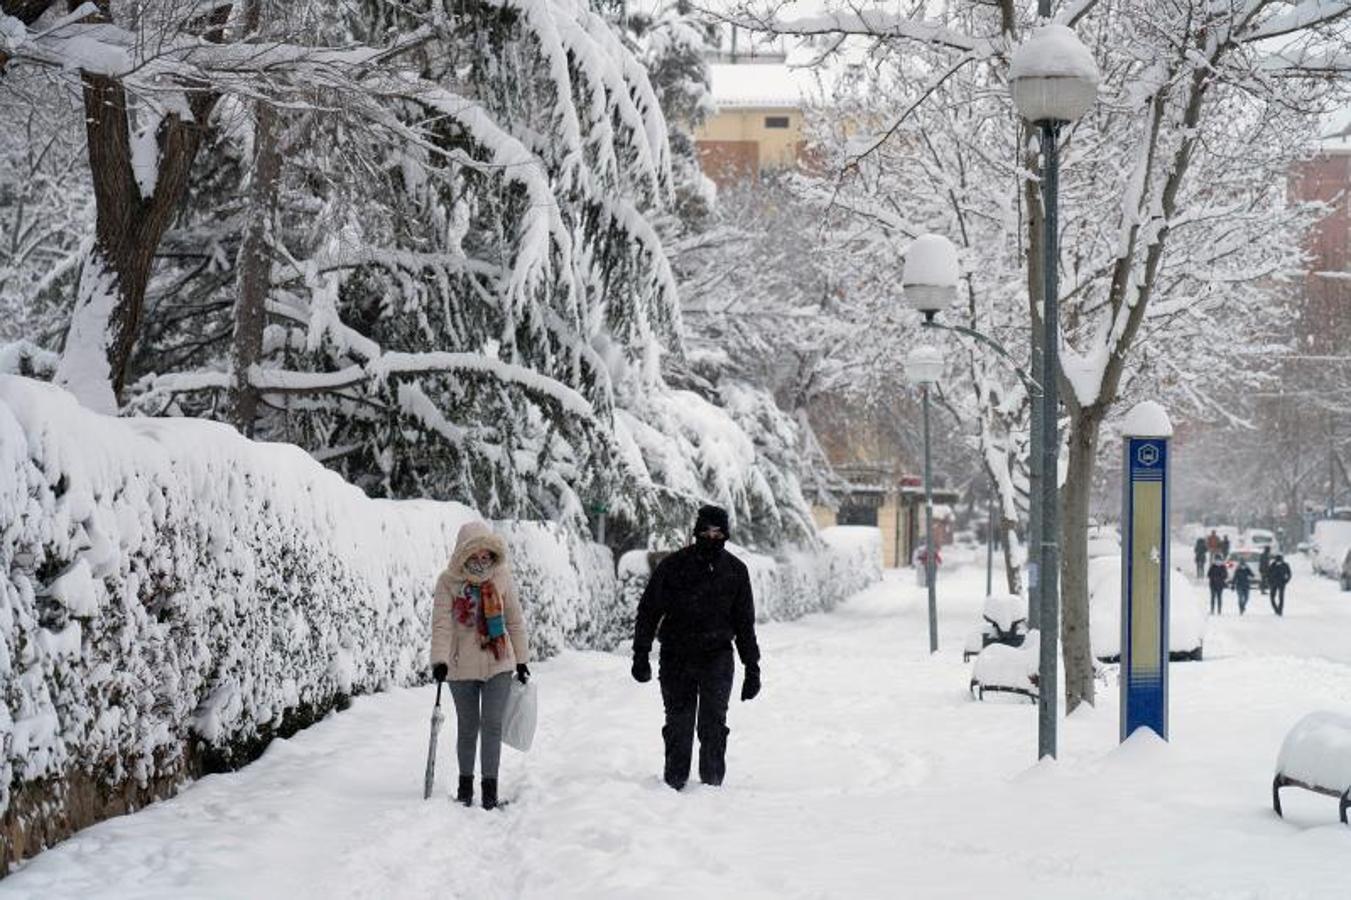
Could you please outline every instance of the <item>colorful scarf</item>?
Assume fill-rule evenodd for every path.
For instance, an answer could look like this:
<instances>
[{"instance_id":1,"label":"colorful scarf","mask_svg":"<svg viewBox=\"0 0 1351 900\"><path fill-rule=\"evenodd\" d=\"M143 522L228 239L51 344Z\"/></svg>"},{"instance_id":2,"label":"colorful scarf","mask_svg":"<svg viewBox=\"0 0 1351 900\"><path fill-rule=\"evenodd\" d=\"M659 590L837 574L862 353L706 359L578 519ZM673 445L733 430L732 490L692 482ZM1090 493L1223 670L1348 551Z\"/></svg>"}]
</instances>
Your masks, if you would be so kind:
<instances>
[{"instance_id":1,"label":"colorful scarf","mask_svg":"<svg viewBox=\"0 0 1351 900\"><path fill-rule=\"evenodd\" d=\"M491 581L485 581L479 584L466 583L463 593L453 603L453 612L458 624L475 627L480 639L480 647L490 651L496 659L500 659L506 640L506 628L502 601Z\"/></svg>"}]
</instances>

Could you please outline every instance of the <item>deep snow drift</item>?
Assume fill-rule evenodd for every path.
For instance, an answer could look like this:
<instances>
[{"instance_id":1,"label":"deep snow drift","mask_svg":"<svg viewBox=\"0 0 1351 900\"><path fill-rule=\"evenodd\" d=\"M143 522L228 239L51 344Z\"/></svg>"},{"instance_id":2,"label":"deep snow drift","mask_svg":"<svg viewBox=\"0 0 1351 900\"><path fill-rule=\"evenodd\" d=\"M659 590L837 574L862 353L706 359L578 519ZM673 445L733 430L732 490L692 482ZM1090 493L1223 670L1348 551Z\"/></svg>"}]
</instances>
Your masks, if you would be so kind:
<instances>
[{"instance_id":1,"label":"deep snow drift","mask_svg":"<svg viewBox=\"0 0 1351 900\"><path fill-rule=\"evenodd\" d=\"M1256 600L1245 617L1211 619L1204 662L1173 664L1172 744L1140 738L1118 749L1115 681L1101 686L1099 707L1062 723L1060 762L1036 765L1033 706L970 700L961 638L978 619L984 574L971 566L940 574L941 653L927 655L923 595L906 570L828 614L761 627L765 691L754 703L732 703L728 782L675 794L660 784L660 703L655 685L633 684L623 654L570 652L537 666L542 722L531 754L506 753L502 778L513 805L494 814L453 805L453 723L442 733L437 796L422 802L421 783L432 692L427 686L357 699L353 708L269 749L261 761L240 772L203 779L170 802L89 829L0 881L0 898L530 897L659 897L1344 898L1351 831L1337 823L1334 799L1286 790L1286 822L1270 812L1269 784L1285 730L1313 708L1351 709L1351 599L1299 563L1284 620Z\"/></svg>"}]
</instances>

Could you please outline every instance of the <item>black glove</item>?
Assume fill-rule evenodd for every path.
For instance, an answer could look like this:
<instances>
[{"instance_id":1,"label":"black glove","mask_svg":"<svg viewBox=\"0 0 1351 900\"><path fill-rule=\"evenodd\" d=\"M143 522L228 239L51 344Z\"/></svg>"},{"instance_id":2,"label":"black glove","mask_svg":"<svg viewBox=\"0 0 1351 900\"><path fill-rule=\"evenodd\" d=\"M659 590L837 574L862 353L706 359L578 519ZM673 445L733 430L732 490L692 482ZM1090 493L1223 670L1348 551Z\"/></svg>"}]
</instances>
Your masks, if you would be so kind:
<instances>
[{"instance_id":1,"label":"black glove","mask_svg":"<svg viewBox=\"0 0 1351 900\"><path fill-rule=\"evenodd\" d=\"M516 678L523 684L527 684L530 677L530 672L527 665L524 663L520 663L516 665Z\"/></svg>"},{"instance_id":2,"label":"black glove","mask_svg":"<svg viewBox=\"0 0 1351 900\"><path fill-rule=\"evenodd\" d=\"M741 698L743 702L753 699L757 696L761 689L761 677L758 665L750 665L745 668Z\"/></svg>"},{"instance_id":3,"label":"black glove","mask_svg":"<svg viewBox=\"0 0 1351 900\"><path fill-rule=\"evenodd\" d=\"M448 667L446 663L442 662L438 662L433 665L432 670L433 677L435 681L440 682L445 680L448 673Z\"/></svg>"},{"instance_id":4,"label":"black glove","mask_svg":"<svg viewBox=\"0 0 1351 900\"><path fill-rule=\"evenodd\" d=\"M639 683L646 683L650 681L652 676L652 671L648 655L645 653L635 653L631 670L632 677Z\"/></svg>"}]
</instances>

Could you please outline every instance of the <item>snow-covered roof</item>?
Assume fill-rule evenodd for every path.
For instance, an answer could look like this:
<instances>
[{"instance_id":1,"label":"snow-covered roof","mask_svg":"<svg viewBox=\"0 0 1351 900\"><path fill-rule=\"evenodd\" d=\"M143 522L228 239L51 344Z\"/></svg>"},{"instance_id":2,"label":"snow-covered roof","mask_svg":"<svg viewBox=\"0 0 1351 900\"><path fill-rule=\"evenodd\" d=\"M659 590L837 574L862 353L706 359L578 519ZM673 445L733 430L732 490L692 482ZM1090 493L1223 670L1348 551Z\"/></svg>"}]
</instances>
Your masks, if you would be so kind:
<instances>
[{"instance_id":1,"label":"snow-covered roof","mask_svg":"<svg viewBox=\"0 0 1351 900\"><path fill-rule=\"evenodd\" d=\"M753 108L795 109L803 107L805 93L803 79L810 78L810 73L781 64L761 64L757 63L735 64L716 63L709 65L713 101L719 108Z\"/></svg>"}]
</instances>

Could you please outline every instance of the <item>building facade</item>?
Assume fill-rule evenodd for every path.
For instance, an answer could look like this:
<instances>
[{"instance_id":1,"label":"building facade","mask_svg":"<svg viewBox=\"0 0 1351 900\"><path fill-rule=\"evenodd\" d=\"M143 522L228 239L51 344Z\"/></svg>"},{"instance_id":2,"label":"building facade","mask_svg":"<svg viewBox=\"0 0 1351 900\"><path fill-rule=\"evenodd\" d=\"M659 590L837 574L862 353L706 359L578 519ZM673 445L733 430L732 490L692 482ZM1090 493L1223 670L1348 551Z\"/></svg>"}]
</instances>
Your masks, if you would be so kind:
<instances>
[{"instance_id":1,"label":"building facade","mask_svg":"<svg viewBox=\"0 0 1351 900\"><path fill-rule=\"evenodd\" d=\"M782 63L782 57L759 57L742 62L710 64L711 89L716 111L697 128L694 134L703 172L721 188L741 182L758 180L762 175L791 168L797 164L803 144L804 103L799 74Z\"/></svg>"}]
</instances>

